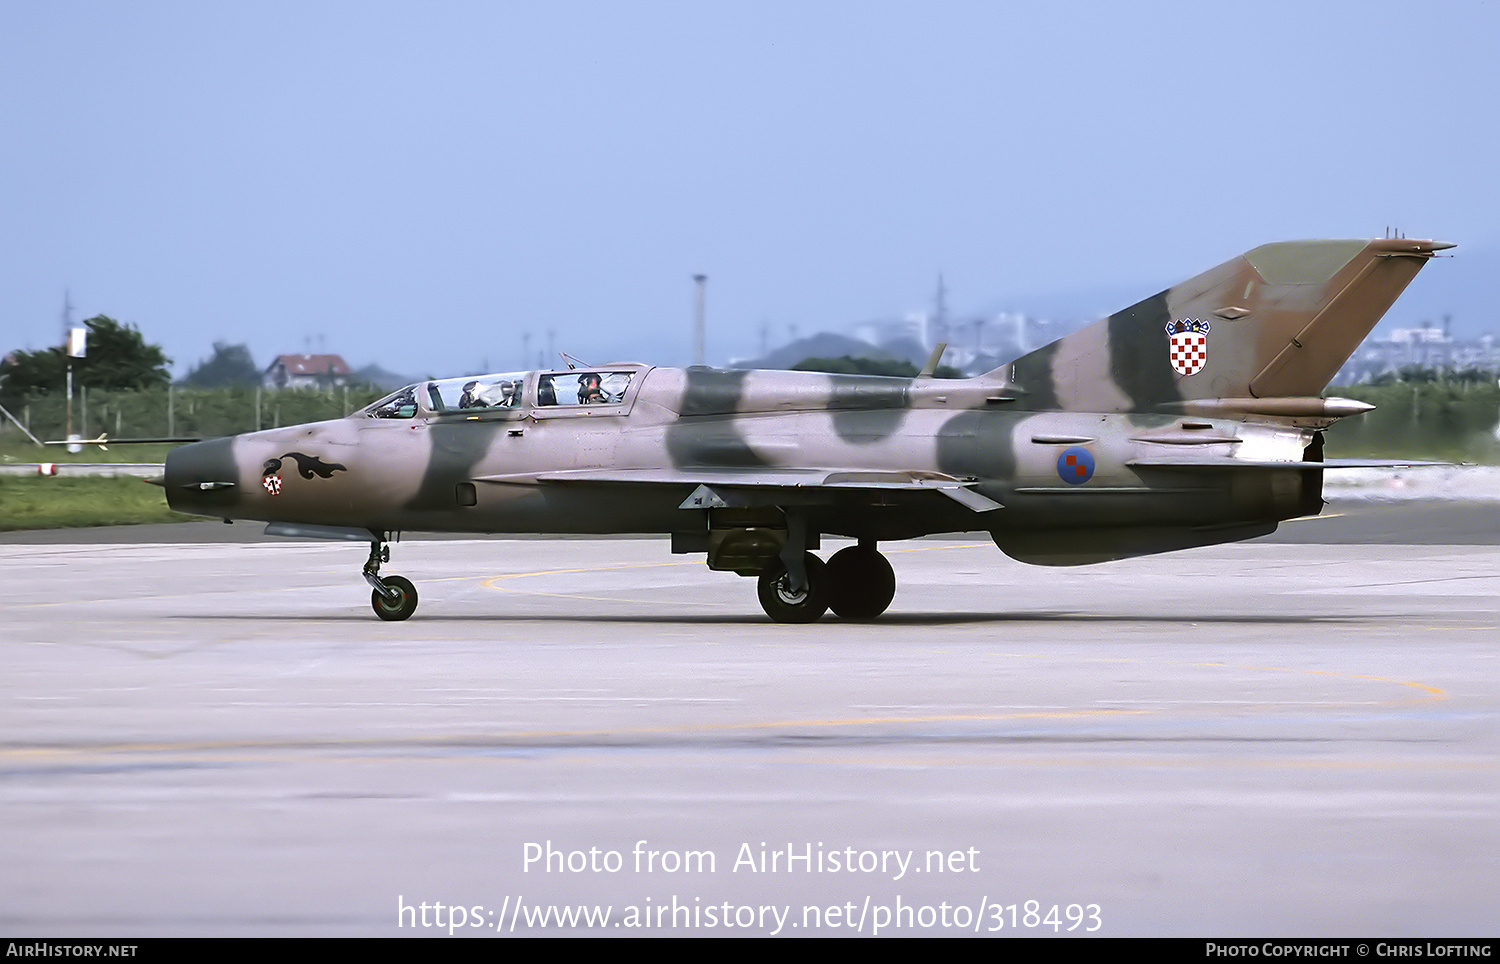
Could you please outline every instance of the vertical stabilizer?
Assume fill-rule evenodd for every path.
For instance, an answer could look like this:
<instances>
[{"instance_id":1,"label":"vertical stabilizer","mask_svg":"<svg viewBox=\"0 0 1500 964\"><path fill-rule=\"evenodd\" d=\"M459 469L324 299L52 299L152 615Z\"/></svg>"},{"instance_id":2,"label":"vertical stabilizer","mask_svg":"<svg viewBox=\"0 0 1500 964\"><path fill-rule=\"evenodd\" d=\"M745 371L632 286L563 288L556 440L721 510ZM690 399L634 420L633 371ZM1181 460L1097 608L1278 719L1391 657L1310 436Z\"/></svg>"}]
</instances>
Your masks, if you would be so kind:
<instances>
[{"instance_id":1,"label":"vertical stabilizer","mask_svg":"<svg viewBox=\"0 0 1500 964\"><path fill-rule=\"evenodd\" d=\"M1022 404L1028 408L1104 412L1152 411L1202 399L1312 397L1323 389L1430 257L1453 245L1424 239L1294 241L1263 245L1014 361L1010 380L1027 391Z\"/></svg>"}]
</instances>

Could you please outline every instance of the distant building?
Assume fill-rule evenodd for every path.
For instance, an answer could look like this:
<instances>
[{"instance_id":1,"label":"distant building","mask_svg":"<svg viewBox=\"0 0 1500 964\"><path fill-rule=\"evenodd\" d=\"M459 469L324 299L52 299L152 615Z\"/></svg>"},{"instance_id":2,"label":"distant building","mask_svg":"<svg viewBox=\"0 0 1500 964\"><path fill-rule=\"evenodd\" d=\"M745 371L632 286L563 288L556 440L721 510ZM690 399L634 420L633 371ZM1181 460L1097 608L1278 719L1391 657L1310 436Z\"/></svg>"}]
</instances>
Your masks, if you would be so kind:
<instances>
[{"instance_id":1,"label":"distant building","mask_svg":"<svg viewBox=\"0 0 1500 964\"><path fill-rule=\"evenodd\" d=\"M344 385L349 381L352 371L340 355L332 354L290 354L277 356L263 373L263 386L276 389L309 387L320 388Z\"/></svg>"},{"instance_id":2,"label":"distant building","mask_svg":"<svg viewBox=\"0 0 1500 964\"><path fill-rule=\"evenodd\" d=\"M1500 349L1493 334L1486 334L1477 339L1458 339L1451 337L1446 329L1425 324L1418 328L1394 329L1388 337L1371 337L1361 344L1336 375L1332 384L1345 385L1365 383L1384 375L1398 374L1404 369L1432 370L1440 372L1483 371L1500 371Z\"/></svg>"}]
</instances>

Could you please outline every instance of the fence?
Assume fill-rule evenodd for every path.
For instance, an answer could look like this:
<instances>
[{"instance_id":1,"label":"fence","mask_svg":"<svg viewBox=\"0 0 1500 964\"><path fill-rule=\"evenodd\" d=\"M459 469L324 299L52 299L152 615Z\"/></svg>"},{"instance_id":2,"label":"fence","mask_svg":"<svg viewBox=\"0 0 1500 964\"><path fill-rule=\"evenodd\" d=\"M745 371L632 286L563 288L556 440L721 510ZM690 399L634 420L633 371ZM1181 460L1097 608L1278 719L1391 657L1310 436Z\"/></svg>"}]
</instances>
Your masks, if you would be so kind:
<instances>
[{"instance_id":1,"label":"fence","mask_svg":"<svg viewBox=\"0 0 1500 964\"><path fill-rule=\"evenodd\" d=\"M265 389L257 387L206 389L175 387L134 391L78 390L73 403L73 432L87 438L105 434L113 438L170 437L214 437L341 417L388 393L369 386L344 386L327 389ZM60 393L37 398L4 400L5 407L39 439L63 439L67 433L67 401ZM0 431L22 438L21 433L6 421Z\"/></svg>"},{"instance_id":2,"label":"fence","mask_svg":"<svg viewBox=\"0 0 1500 964\"><path fill-rule=\"evenodd\" d=\"M1354 398L1378 406L1374 411L1340 422L1328 431L1326 454L1330 457L1409 457L1494 464L1500 461L1500 389L1494 381L1447 380L1417 383L1401 382L1388 384L1330 387L1324 394Z\"/></svg>"}]
</instances>

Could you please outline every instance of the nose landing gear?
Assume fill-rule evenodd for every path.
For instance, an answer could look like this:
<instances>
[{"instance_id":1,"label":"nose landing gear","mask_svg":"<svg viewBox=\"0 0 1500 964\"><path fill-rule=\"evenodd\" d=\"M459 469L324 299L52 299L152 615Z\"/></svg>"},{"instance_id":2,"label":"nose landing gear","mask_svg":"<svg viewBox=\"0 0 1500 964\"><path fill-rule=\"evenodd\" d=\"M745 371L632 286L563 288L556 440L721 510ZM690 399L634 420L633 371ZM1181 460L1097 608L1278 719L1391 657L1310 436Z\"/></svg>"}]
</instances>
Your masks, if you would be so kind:
<instances>
[{"instance_id":1,"label":"nose landing gear","mask_svg":"<svg viewBox=\"0 0 1500 964\"><path fill-rule=\"evenodd\" d=\"M387 621L399 621L407 619L416 611L419 596L413 584L402 576L379 577L380 564L390 561L390 548L381 541L372 541L370 555L361 574L372 587L371 608L380 619Z\"/></svg>"}]
</instances>

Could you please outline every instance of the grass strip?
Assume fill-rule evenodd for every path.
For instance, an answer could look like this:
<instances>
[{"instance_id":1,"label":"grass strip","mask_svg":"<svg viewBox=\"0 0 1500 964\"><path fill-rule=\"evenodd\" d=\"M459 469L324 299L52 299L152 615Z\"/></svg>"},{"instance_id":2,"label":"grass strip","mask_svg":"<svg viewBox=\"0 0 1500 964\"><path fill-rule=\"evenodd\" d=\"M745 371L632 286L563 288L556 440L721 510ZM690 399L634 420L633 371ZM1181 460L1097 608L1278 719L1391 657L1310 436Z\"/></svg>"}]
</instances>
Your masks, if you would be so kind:
<instances>
[{"instance_id":1,"label":"grass strip","mask_svg":"<svg viewBox=\"0 0 1500 964\"><path fill-rule=\"evenodd\" d=\"M193 521L201 518L168 510L163 490L138 478L9 476L0 476L0 531Z\"/></svg>"}]
</instances>

